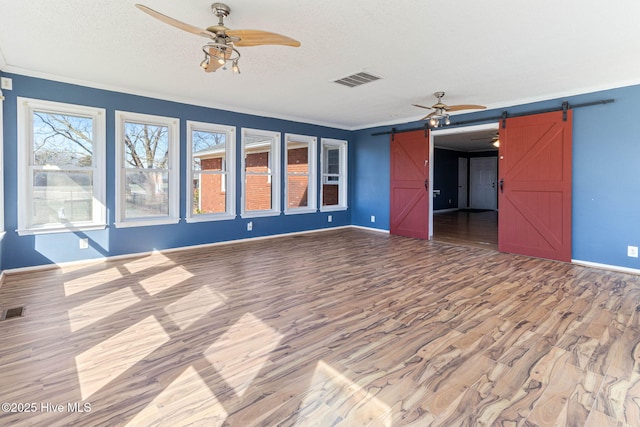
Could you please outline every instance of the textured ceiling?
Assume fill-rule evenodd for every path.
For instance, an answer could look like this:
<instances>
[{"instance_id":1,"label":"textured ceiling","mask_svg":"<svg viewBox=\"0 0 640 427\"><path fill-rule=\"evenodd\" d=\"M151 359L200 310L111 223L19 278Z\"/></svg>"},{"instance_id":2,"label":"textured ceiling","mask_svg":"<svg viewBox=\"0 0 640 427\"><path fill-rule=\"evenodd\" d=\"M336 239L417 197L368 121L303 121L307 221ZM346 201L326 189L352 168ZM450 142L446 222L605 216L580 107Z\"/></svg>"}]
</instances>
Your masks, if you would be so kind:
<instances>
[{"instance_id":1,"label":"textured ceiling","mask_svg":"<svg viewBox=\"0 0 640 427\"><path fill-rule=\"evenodd\" d=\"M84 0L0 0L0 70L224 109L352 129L417 120L425 113L410 104L433 105L433 91L446 91L445 104L483 104L491 108L640 83L640 1L623 0L607 3L590 0L482 0L435 1L429 0L326 0L315 2L296 0L228 0L231 12L225 24L232 29L259 29L283 34L301 41L301 47L268 46L240 48L242 75L233 75L230 70L206 74L199 68L205 39L159 22L134 7L135 1ZM217 22L210 10L211 1L137 0L151 8L202 29ZM383 79L351 89L331 82L364 70Z\"/></svg>"}]
</instances>

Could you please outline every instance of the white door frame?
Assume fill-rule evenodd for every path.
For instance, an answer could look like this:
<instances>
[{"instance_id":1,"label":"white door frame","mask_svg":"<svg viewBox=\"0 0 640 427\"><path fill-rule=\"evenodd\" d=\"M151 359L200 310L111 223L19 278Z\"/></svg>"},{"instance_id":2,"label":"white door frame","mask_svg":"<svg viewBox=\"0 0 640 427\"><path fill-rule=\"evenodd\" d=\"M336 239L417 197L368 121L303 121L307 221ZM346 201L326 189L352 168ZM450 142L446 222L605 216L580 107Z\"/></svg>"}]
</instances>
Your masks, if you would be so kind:
<instances>
[{"instance_id":1,"label":"white door frame","mask_svg":"<svg viewBox=\"0 0 640 427\"><path fill-rule=\"evenodd\" d=\"M463 126L454 128L432 129L429 133L429 157L431 160L429 163L429 182L433 183L434 153L434 140L435 136L455 134L461 134L478 131L486 130L499 129L499 122L494 122L485 124L468 126ZM432 239L433 233L433 202L432 185L429 185L429 195L430 199L429 208L429 239Z\"/></svg>"}]
</instances>

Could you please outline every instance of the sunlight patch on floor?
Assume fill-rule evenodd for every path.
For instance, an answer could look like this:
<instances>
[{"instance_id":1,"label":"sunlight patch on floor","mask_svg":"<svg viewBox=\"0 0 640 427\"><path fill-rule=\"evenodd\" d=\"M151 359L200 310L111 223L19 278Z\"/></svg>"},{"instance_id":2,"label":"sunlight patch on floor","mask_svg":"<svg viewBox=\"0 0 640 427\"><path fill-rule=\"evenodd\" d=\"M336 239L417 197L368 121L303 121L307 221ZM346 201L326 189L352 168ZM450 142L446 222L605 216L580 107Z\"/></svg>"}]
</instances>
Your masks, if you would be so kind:
<instances>
[{"instance_id":1,"label":"sunlight patch on floor","mask_svg":"<svg viewBox=\"0 0 640 427\"><path fill-rule=\"evenodd\" d=\"M169 337L154 316L150 316L119 333L110 337L75 357L76 367L83 401L108 384L144 358L160 346L169 341Z\"/></svg>"},{"instance_id":2,"label":"sunlight patch on floor","mask_svg":"<svg viewBox=\"0 0 640 427\"><path fill-rule=\"evenodd\" d=\"M317 365L306 396L299 409L299 415L295 425L300 427L329 425L334 426L369 426L392 427L392 409L366 390L321 360Z\"/></svg>"},{"instance_id":3,"label":"sunlight patch on floor","mask_svg":"<svg viewBox=\"0 0 640 427\"><path fill-rule=\"evenodd\" d=\"M206 358L240 397L244 394L254 379L268 361L270 353L277 348L283 336L251 313L246 313L203 353Z\"/></svg>"},{"instance_id":4,"label":"sunlight patch on floor","mask_svg":"<svg viewBox=\"0 0 640 427\"><path fill-rule=\"evenodd\" d=\"M167 271L164 271L140 281L140 285L152 296L172 287L194 276L188 271L181 266L177 266Z\"/></svg>"},{"instance_id":5,"label":"sunlight patch on floor","mask_svg":"<svg viewBox=\"0 0 640 427\"><path fill-rule=\"evenodd\" d=\"M210 290L207 285L205 285L168 305L164 309L171 318L182 330L186 329L202 317L215 308L224 304L227 298L225 296Z\"/></svg>"},{"instance_id":6,"label":"sunlight patch on floor","mask_svg":"<svg viewBox=\"0 0 640 427\"><path fill-rule=\"evenodd\" d=\"M68 264L58 264L59 271L63 274L69 274L89 269L96 268L96 266L100 266L104 265L104 260L100 261L94 260L88 260L84 261L73 262Z\"/></svg>"},{"instance_id":7,"label":"sunlight patch on floor","mask_svg":"<svg viewBox=\"0 0 640 427\"><path fill-rule=\"evenodd\" d=\"M140 301L140 299L135 295L130 287L128 287L110 293L101 297L92 300L79 306L72 308L68 311L71 331L74 332L110 316Z\"/></svg>"},{"instance_id":8,"label":"sunlight patch on floor","mask_svg":"<svg viewBox=\"0 0 640 427\"><path fill-rule=\"evenodd\" d=\"M91 289L97 286L102 286L109 282L119 279L123 277L120 271L116 267L88 275L84 275L72 280L64 282L65 297L84 291Z\"/></svg>"},{"instance_id":9,"label":"sunlight patch on floor","mask_svg":"<svg viewBox=\"0 0 640 427\"><path fill-rule=\"evenodd\" d=\"M149 268L157 267L167 263L175 264L171 259L159 252L154 252L148 256L124 263L123 265L130 273L134 274L145 270Z\"/></svg>"},{"instance_id":10,"label":"sunlight patch on floor","mask_svg":"<svg viewBox=\"0 0 640 427\"><path fill-rule=\"evenodd\" d=\"M228 415L223 406L216 398L208 386L193 367L189 367L168 386L151 402L129 422L127 426L138 426L147 425L171 427L181 425L215 427L221 426L224 422Z\"/></svg>"}]
</instances>

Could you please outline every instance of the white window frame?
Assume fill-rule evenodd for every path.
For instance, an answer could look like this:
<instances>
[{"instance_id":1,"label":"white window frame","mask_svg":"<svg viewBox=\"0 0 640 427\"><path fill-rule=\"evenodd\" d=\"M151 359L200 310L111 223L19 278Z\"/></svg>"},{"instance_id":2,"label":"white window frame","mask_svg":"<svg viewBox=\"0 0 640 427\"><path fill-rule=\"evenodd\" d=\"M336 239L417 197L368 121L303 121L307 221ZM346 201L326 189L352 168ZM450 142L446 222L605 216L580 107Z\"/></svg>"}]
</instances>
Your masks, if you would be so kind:
<instances>
[{"instance_id":1,"label":"white window frame","mask_svg":"<svg viewBox=\"0 0 640 427\"><path fill-rule=\"evenodd\" d=\"M69 232L95 230L106 228L106 109L29 98L17 97L18 147L18 227L16 231L19 235L28 235L59 232ZM38 111L54 114L64 114L91 118L93 126L93 142L92 161L93 183L92 220L86 221L70 222L66 224L54 223L39 225L32 224L33 212L33 172L37 167L33 163L33 111ZM43 170L49 169L43 166Z\"/></svg>"},{"instance_id":2,"label":"white window frame","mask_svg":"<svg viewBox=\"0 0 640 427\"><path fill-rule=\"evenodd\" d=\"M187 169L188 173L186 191L187 196L186 219L188 223L205 221L226 220L236 218L236 193L235 188L236 164L235 160L236 144L236 127L230 126L192 121L187 121ZM193 159L193 146L192 135L194 131L217 133L222 133L226 134L225 145L225 153L223 157L224 172L218 172L212 173L221 175L222 186L221 190L226 192L226 212L199 214L193 214L193 192L192 185L195 174L192 163Z\"/></svg>"},{"instance_id":3,"label":"white window frame","mask_svg":"<svg viewBox=\"0 0 640 427\"><path fill-rule=\"evenodd\" d=\"M320 151L321 155L320 170L321 170L320 191L320 211L323 212L345 210L349 207L347 203L348 197L348 142L345 140L322 138ZM326 183L333 183L328 181L328 176L336 176L332 174L325 173L325 165L327 161L324 151L325 147L335 148L339 149L340 167L337 183L339 187L338 201L338 205L323 206L323 195L322 186Z\"/></svg>"},{"instance_id":4,"label":"white window frame","mask_svg":"<svg viewBox=\"0 0 640 427\"><path fill-rule=\"evenodd\" d=\"M178 223L180 219L179 214L180 193L179 174L179 126L180 120L176 118L120 111L115 111L116 139L115 144L116 150L115 163L116 171L115 175L116 193L116 219L115 224L116 228L162 225ZM125 148L124 139L126 122L130 122L158 126L164 126L168 128L169 159L168 166L169 194L168 198L169 210L168 215L140 218L125 219L125 212L125 173L127 169L125 162Z\"/></svg>"},{"instance_id":5,"label":"white window frame","mask_svg":"<svg viewBox=\"0 0 640 427\"><path fill-rule=\"evenodd\" d=\"M242 128L241 135L241 177L242 183L241 206L241 218L249 218L280 215L281 209L281 186L280 182L281 152L281 133L278 132L246 128ZM270 180L271 186L271 209L255 211L246 211L246 181L247 175L266 175L263 173L246 173L246 156L245 141L248 136L258 136L272 139L269 149L271 154L270 157L270 169L267 175Z\"/></svg>"},{"instance_id":6,"label":"white window frame","mask_svg":"<svg viewBox=\"0 0 640 427\"><path fill-rule=\"evenodd\" d=\"M312 213L317 211L317 138L312 136L293 134L285 133L284 156L285 162L284 173L285 177L284 190L284 212L286 215L295 214ZM308 180L307 203L308 206L304 207L288 208L288 184L290 176L301 176L302 174L288 172L288 157L289 143L303 143L307 145L308 153Z\"/></svg>"}]
</instances>

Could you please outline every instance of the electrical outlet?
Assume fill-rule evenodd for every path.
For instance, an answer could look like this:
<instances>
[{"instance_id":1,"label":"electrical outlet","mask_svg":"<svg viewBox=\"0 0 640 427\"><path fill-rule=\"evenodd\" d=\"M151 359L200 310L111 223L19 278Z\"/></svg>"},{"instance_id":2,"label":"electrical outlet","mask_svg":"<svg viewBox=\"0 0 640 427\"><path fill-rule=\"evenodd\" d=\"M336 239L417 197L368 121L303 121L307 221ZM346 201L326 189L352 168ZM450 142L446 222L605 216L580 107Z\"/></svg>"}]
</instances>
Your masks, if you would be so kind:
<instances>
[{"instance_id":1,"label":"electrical outlet","mask_svg":"<svg viewBox=\"0 0 640 427\"><path fill-rule=\"evenodd\" d=\"M636 246L628 246L628 250L627 251L628 257L631 257L638 258L638 247Z\"/></svg>"},{"instance_id":2,"label":"electrical outlet","mask_svg":"<svg viewBox=\"0 0 640 427\"><path fill-rule=\"evenodd\" d=\"M327 220L329 221L327 222L332 222L332 215L328 215Z\"/></svg>"},{"instance_id":3,"label":"electrical outlet","mask_svg":"<svg viewBox=\"0 0 640 427\"><path fill-rule=\"evenodd\" d=\"M370 220L372 223L376 223L375 222L376 219L374 215L371 215Z\"/></svg>"},{"instance_id":4,"label":"electrical outlet","mask_svg":"<svg viewBox=\"0 0 640 427\"><path fill-rule=\"evenodd\" d=\"M0 79L0 88L6 90L12 90L12 79L10 78L3 77L1 78Z\"/></svg>"},{"instance_id":5,"label":"electrical outlet","mask_svg":"<svg viewBox=\"0 0 640 427\"><path fill-rule=\"evenodd\" d=\"M252 231L253 227L253 223L251 221L247 223L247 231Z\"/></svg>"},{"instance_id":6,"label":"electrical outlet","mask_svg":"<svg viewBox=\"0 0 640 427\"><path fill-rule=\"evenodd\" d=\"M89 245L88 240L88 238L82 238L80 239L79 240L79 249L88 249Z\"/></svg>"}]
</instances>

